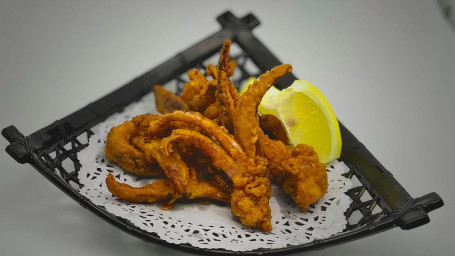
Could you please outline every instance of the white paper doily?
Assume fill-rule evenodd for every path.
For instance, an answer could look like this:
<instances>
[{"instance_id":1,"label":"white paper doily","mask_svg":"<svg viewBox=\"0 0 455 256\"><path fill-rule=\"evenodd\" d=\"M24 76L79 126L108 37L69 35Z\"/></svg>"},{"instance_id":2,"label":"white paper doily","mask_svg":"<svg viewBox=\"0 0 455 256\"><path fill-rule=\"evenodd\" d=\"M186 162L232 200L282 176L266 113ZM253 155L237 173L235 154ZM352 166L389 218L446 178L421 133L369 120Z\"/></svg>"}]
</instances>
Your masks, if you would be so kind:
<instances>
[{"instance_id":1,"label":"white paper doily","mask_svg":"<svg viewBox=\"0 0 455 256\"><path fill-rule=\"evenodd\" d=\"M134 186L141 186L150 183L151 179L138 179L107 159L104 154L105 139L111 127L116 126L140 114L156 112L155 107L154 96L151 92L138 102L130 104L122 113L115 114L92 129L94 133L90 139L89 146L80 152L78 157L82 166L78 176L83 187L79 191L95 204L103 207L114 215L127 219L136 226L148 232L155 233L162 239L170 243L178 244L187 243L195 247L211 249L219 248L234 251L247 251L262 248L268 249L283 248L289 245L299 245L325 238L342 231L346 226L347 222L344 215L352 200L344 193L353 186L350 180L341 175L350 169L342 162L334 161L328 165L329 188L327 194L306 212L301 212L291 199L277 187L273 187L273 193L270 203L272 214L272 232L268 233L244 226L231 214L229 205L218 204L178 203L173 210L162 210L160 204L133 204L118 199L111 194L105 185L105 179L108 173L113 173L120 182L124 182Z\"/></svg>"}]
</instances>

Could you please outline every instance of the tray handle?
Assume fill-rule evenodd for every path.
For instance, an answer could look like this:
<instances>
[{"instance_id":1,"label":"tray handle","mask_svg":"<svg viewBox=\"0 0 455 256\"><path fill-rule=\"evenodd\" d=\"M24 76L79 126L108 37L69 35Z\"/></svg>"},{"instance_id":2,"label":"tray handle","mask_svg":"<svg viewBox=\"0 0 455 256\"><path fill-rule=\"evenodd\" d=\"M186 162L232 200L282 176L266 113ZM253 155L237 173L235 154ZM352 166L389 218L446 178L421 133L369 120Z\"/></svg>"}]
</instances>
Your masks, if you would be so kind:
<instances>
[{"instance_id":1,"label":"tray handle","mask_svg":"<svg viewBox=\"0 0 455 256\"><path fill-rule=\"evenodd\" d=\"M428 213L441 207L445 204L442 199L436 192L432 192L420 197L414 199L408 208L401 213L398 219L398 224L401 229L406 230L412 229L420 226L430 222L429 218Z\"/></svg>"},{"instance_id":2,"label":"tray handle","mask_svg":"<svg viewBox=\"0 0 455 256\"><path fill-rule=\"evenodd\" d=\"M11 143L7 146L5 150L11 157L19 163L22 164L26 163L30 155L32 150L30 144L28 140L14 125L10 125L2 130L1 134Z\"/></svg>"}]
</instances>

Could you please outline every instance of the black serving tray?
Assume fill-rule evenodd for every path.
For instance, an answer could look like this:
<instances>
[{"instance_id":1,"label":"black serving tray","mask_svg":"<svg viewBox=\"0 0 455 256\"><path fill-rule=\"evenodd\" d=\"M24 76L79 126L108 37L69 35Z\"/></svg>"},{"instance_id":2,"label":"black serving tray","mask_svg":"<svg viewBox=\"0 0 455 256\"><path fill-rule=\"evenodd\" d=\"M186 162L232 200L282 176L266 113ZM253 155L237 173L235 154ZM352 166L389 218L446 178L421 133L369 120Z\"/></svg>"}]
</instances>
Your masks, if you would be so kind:
<instances>
[{"instance_id":1,"label":"black serving tray","mask_svg":"<svg viewBox=\"0 0 455 256\"><path fill-rule=\"evenodd\" d=\"M22 135L14 126L5 127L1 133L10 143L5 150L20 164L28 163L63 191L83 206L105 220L126 232L147 241L194 253L207 254L239 254L239 252L215 249L202 249L186 244L170 244L160 239L156 234L146 232L133 225L127 220L116 216L108 212L102 207L96 205L78 192L81 185L77 177L80 166L77 153L88 145L88 140L92 133L91 128L111 115L122 110L126 106L149 92L152 85L176 82L179 89L185 82L182 75L190 68L204 68L204 63L218 52L226 39L230 39L241 51L231 58L237 59L239 74L234 82L238 86L243 80L264 72L281 63L252 33L253 28L259 25L258 19L252 13L238 19L230 12L225 12L217 18L222 28L217 32L118 89L81 109L27 136ZM352 198L352 204L345 214L348 224L344 231L325 239L317 240L309 243L278 249L259 249L241 254L274 254L279 255L309 250L344 243L396 227L408 230L430 222L427 213L444 205L443 201L434 191L418 198L412 198L393 176L366 148L361 142L340 123L341 134L343 143L341 158L350 168L350 172L345 175L353 181L354 187L345 193ZM276 86L281 89L290 85L297 78L291 74L282 78ZM256 64L258 74L254 73L247 68L247 62Z\"/></svg>"}]
</instances>

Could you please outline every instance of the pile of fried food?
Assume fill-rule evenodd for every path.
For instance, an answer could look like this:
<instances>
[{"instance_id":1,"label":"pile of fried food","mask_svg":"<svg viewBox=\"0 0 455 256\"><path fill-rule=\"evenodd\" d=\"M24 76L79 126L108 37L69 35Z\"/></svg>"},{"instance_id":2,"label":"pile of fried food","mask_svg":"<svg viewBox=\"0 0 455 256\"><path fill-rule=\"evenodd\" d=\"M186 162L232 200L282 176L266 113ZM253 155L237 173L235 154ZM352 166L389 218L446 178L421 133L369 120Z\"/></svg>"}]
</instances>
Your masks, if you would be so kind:
<instances>
[{"instance_id":1,"label":"pile of fried food","mask_svg":"<svg viewBox=\"0 0 455 256\"><path fill-rule=\"evenodd\" d=\"M239 95L231 80L236 65L235 61L229 59L229 52L231 43L228 39L223 46L217 67L208 64L205 75L197 69L188 71L189 80L179 97L161 86L154 86L157 108L162 114L148 114L140 115L111 129L107 137L105 153L108 158L130 172L142 176L158 178L152 183L141 187L135 187L116 181L114 175L109 174L106 180L107 187L114 196L130 202L162 202L162 209L171 209L174 203L199 198L203 198L230 203L232 214L238 217L244 225L255 227L268 232L272 230L269 202L272 192L271 183L275 182L290 196L303 212L326 193L328 184L325 164L320 163L316 152L308 145L300 144L292 148L287 143L286 135L279 120L271 116L258 116L257 108L265 92L280 78L292 71L291 65L285 64L277 66L260 76L243 94Z\"/></svg>"}]
</instances>

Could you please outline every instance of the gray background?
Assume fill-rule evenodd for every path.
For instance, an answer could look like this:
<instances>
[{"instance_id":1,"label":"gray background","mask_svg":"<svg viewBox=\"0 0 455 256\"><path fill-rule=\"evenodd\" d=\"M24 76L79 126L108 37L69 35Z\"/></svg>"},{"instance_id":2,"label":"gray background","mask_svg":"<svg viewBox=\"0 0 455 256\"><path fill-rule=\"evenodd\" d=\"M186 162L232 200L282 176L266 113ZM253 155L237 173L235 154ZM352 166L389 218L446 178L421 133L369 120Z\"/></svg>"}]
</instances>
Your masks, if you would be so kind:
<instances>
[{"instance_id":1,"label":"gray background","mask_svg":"<svg viewBox=\"0 0 455 256\"><path fill-rule=\"evenodd\" d=\"M454 229L455 127L455 33L441 13L436 1L178 1L7 1L1 0L0 8L0 129L14 123L23 134L28 134L90 103L219 29L215 17L228 9L238 16L253 12L263 23L253 32L281 61L292 64L297 77L311 81L326 95L339 119L352 131L415 198L434 191L444 198L446 205L430 214L431 223L406 232L398 228L353 242L312 252L305 255L455 255ZM18 164L3 151L8 142L0 138L0 255L184 255L178 251L142 241L124 233L90 213L55 187L30 166Z\"/></svg>"}]
</instances>

